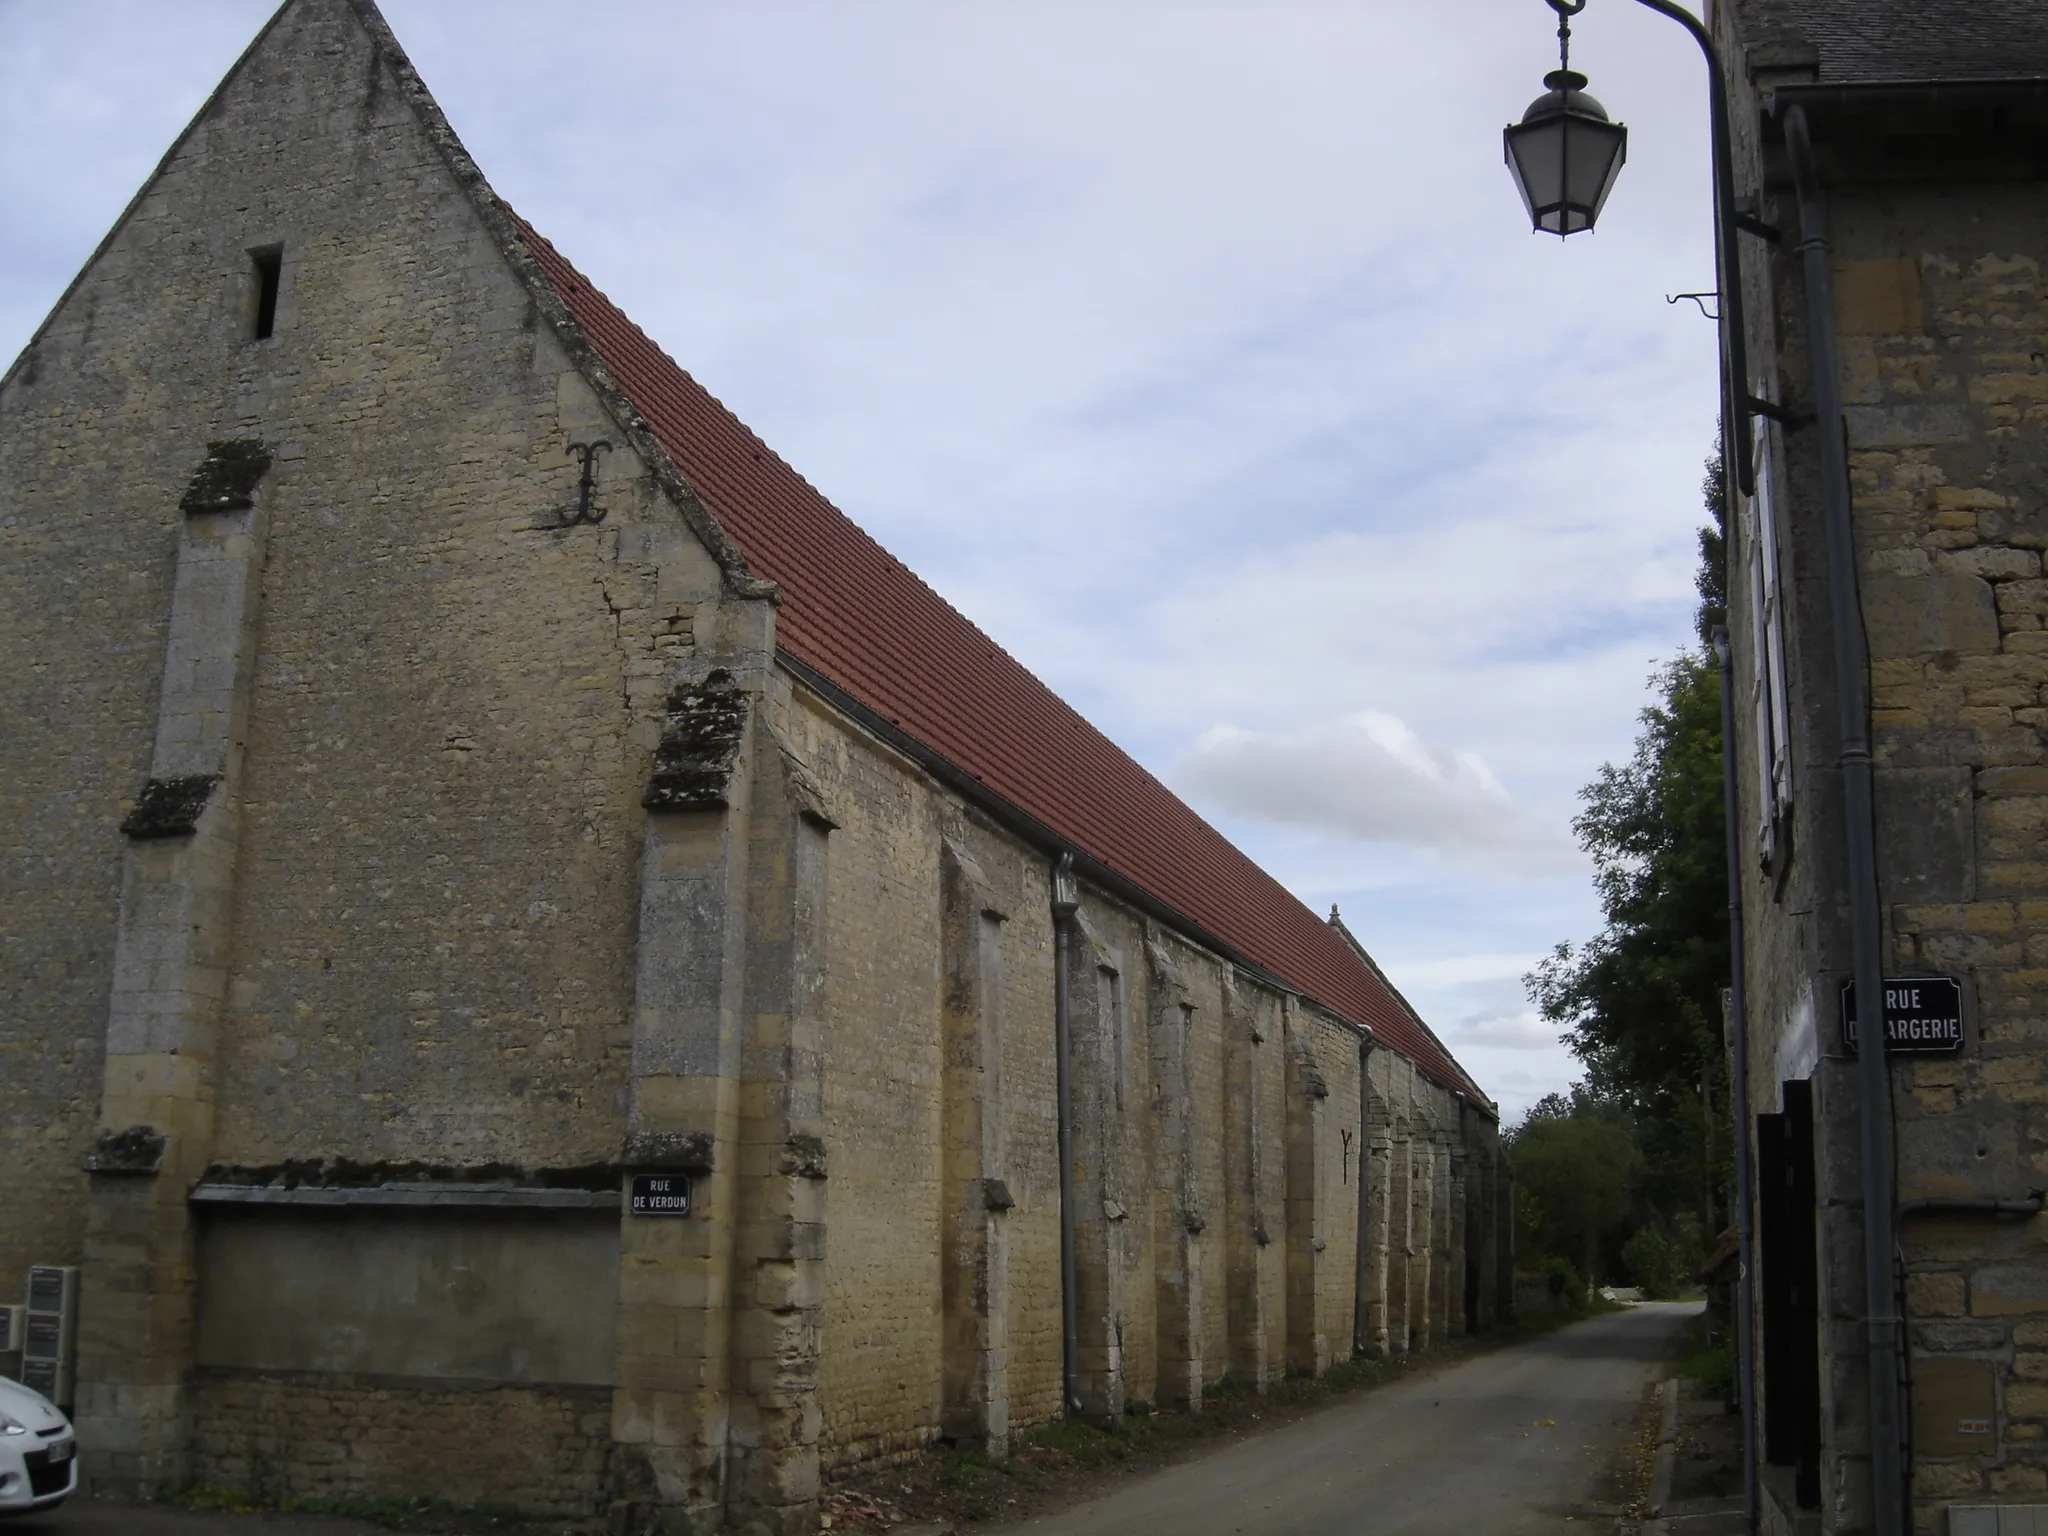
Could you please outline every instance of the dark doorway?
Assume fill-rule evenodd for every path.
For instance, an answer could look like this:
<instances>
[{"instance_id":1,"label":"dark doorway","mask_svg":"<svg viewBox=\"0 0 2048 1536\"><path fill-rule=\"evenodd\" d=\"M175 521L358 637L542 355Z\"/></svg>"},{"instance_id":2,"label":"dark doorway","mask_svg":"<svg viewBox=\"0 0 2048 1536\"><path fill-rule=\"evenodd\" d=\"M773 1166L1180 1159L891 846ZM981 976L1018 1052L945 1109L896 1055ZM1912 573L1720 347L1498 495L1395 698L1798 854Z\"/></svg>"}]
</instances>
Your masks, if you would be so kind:
<instances>
[{"instance_id":1,"label":"dark doorway","mask_svg":"<svg viewBox=\"0 0 2048 1536\"><path fill-rule=\"evenodd\" d=\"M1819 1464L1821 1443L1817 1228L1813 1101L1811 1082L1785 1083L1783 1113L1757 1116L1758 1253L1762 1324L1764 1449L1767 1462L1794 1468L1797 1503L1803 1507L1819 1507Z\"/></svg>"}]
</instances>

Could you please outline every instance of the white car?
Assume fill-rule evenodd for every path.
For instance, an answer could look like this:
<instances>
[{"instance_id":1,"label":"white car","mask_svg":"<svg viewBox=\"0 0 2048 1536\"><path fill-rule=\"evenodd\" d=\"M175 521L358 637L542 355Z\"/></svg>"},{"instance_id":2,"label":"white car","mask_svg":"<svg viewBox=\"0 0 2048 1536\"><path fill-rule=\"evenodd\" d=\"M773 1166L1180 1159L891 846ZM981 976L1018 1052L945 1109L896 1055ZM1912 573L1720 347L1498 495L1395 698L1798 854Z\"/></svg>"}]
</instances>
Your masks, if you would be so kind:
<instances>
[{"instance_id":1,"label":"white car","mask_svg":"<svg viewBox=\"0 0 2048 1536\"><path fill-rule=\"evenodd\" d=\"M52 1509L75 1491L77 1484L76 1442L72 1427L63 1413L41 1395L11 1379L0 1377L0 1516Z\"/></svg>"}]
</instances>

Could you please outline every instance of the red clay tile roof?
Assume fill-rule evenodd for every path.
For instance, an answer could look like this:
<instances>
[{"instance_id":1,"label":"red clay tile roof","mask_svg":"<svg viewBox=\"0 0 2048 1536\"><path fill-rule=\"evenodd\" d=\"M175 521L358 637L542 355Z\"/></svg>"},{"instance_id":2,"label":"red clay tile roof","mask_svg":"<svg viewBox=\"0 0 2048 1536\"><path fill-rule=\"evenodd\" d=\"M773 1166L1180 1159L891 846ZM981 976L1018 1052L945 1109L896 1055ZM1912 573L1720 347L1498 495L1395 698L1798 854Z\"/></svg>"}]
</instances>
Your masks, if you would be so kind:
<instances>
[{"instance_id":1,"label":"red clay tile roof","mask_svg":"<svg viewBox=\"0 0 2048 1536\"><path fill-rule=\"evenodd\" d=\"M654 343L529 225L512 217L547 280L687 480L744 553L750 570L782 588L776 628L779 648L1199 928L1213 935L1443 1081L1483 1099L1465 1074L1338 932L1318 917L823 497Z\"/></svg>"}]
</instances>

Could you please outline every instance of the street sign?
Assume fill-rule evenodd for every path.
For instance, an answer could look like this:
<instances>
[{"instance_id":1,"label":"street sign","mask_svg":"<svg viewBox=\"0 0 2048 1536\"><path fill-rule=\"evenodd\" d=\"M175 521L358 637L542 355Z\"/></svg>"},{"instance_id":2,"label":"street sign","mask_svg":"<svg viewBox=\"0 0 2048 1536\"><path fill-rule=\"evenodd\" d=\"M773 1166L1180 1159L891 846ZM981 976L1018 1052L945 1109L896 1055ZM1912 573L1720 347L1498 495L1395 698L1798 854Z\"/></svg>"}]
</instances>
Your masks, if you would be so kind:
<instances>
[{"instance_id":1,"label":"street sign","mask_svg":"<svg viewBox=\"0 0 2048 1536\"><path fill-rule=\"evenodd\" d=\"M685 1174L637 1174L632 1176L629 1200L629 1214L636 1216L688 1216L691 1208L691 1179Z\"/></svg>"},{"instance_id":2,"label":"street sign","mask_svg":"<svg viewBox=\"0 0 2048 1536\"><path fill-rule=\"evenodd\" d=\"M1891 1053L1946 1053L1960 1050L1964 1043L1961 985L1956 979L1944 976L1886 977L1884 1015L1887 1051ZM1842 1014L1845 1041L1853 1051L1858 1041L1856 992L1853 979L1842 983Z\"/></svg>"}]
</instances>

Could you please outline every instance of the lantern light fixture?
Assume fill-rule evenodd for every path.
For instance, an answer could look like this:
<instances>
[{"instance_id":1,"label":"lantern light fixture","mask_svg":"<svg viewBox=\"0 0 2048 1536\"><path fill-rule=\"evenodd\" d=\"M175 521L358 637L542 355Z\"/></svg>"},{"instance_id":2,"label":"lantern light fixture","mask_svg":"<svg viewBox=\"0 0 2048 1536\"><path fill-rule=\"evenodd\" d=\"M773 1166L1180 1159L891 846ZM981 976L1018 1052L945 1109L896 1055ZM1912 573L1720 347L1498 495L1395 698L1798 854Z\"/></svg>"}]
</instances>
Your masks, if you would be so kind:
<instances>
[{"instance_id":1,"label":"lantern light fixture","mask_svg":"<svg viewBox=\"0 0 2048 1536\"><path fill-rule=\"evenodd\" d=\"M1740 233L1777 245L1784 233L1737 199L1730 97L1720 52L1706 22L1674 0L1637 0L1638 4L1683 26L1700 48L1708 72L1717 286L1713 293L1676 296L1717 300L1724 450L1723 515L1731 532L1738 527L1739 499L1758 492L1753 418L1762 415L1788 429L1817 425L1828 512L1823 519L1835 643L1834 670L1842 748L1840 765L1850 889L1850 946L1855 974L1873 992L1882 985L1883 949L1872 839L1868 695L1864 690L1865 640L1857 626L1857 562L1836 364L1817 338L1832 338L1824 196L1814 169L1803 108L1795 102L1786 109L1782 127L1798 190L1816 401L1814 414L1797 414L1782 402L1756 394L1748 366ZM1902 1536L1913 1527L1906 1469L1905 1339L1895 1281L1897 1198L1893 1143L1892 1086L1884 1050L1863 1052L1857 1074L1862 1147L1867 1429L1870 1526L1877 1536ZM1625 155L1626 134L1584 91L1587 79L1569 69L1569 20L1587 0L1546 0L1560 18L1560 69L1544 79L1549 89L1505 135L1506 159L1536 228L1564 236L1593 226ZM1746 1132L1738 1156L1741 1269L1736 1316L1744 1432L1745 1530L1757 1529L1759 1498L1753 1319L1750 1293L1752 1182ZM1723 752L1730 842L1731 946L1735 956L1731 1016L1738 1061L1743 1047L1741 912L1733 752ZM1724 707L1730 673L1722 650ZM1724 714L1724 736L1733 737L1732 716Z\"/></svg>"},{"instance_id":2,"label":"lantern light fixture","mask_svg":"<svg viewBox=\"0 0 2048 1536\"><path fill-rule=\"evenodd\" d=\"M1569 66L1569 17L1582 9L1587 0L1548 0L1559 15L1560 68L1543 77L1547 92L1530 104L1521 122L1504 129L1504 155L1535 229L1564 237L1593 227L1625 159L1627 127L1611 121L1602 105L1584 90L1589 80Z\"/></svg>"}]
</instances>

